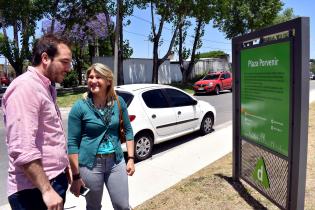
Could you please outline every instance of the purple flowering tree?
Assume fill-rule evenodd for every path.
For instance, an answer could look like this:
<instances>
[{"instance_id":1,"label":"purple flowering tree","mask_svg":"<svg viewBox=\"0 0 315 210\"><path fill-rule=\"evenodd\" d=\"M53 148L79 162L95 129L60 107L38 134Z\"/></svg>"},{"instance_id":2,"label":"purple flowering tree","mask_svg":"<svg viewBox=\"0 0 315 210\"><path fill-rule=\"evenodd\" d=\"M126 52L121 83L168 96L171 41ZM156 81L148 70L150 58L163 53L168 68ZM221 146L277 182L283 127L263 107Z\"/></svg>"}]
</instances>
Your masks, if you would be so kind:
<instances>
[{"instance_id":1,"label":"purple flowering tree","mask_svg":"<svg viewBox=\"0 0 315 210\"><path fill-rule=\"evenodd\" d=\"M43 33L51 33L52 28L55 30L52 33L59 35L66 36L70 40L72 44L73 60L73 66L78 75L79 84L83 83L82 82L82 69L91 62L91 57L98 54L98 43L108 38L108 28L107 24L108 22L105 13L99 13L94 16L89 18L84 18L78 23L72 24L72 26L66 25L68 24L63 24L56 20L54 20L54 26L55 27L51 27L52 21L48 19L43 20L42 25L42 29ZM93 50L91 52L91 46Z\"/></svg>"}]
</instances>

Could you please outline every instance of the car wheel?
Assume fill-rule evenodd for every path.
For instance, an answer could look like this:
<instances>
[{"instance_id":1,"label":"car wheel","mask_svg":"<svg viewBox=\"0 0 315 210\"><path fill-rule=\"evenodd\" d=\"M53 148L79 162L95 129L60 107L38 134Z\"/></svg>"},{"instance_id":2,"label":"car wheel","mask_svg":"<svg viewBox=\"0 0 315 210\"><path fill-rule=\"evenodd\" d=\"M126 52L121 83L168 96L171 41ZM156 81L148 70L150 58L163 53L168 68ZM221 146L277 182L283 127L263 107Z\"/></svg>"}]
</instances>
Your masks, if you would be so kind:
<instances>
[{"instance_id":1,"label":"car wheel","mask_svg":"<svg viewBox=\"0 0 315 210\"><path fill-rule=\"evenodd\" d=\"M220 90L219 86L216 86L214 91L216 95L219 95L220 94Z\"/></svg>"},{"instance_id":2,"label":"car wheel","mask_svg":"<svg viewBox=\"0 0 315 210\"><path fill-rule=\"evenodd\" d=\"M136 134L134 145L135 143L135 158L139 161L144 160L151 156L153 145L153 141L151 136L147 133L141 133L137 135Z\"/></svg>"},{"instance_id":3,"label":"car wheel","mask_svg":"<svg viewBox=\"0 0 315 210\"><path fill-rule=\"evenodd\" d=\"M201 123L200 129L200 133L203 135L205 135L211 132L213 127L213 119L211 115L210 114L206 114L203 119Z\"/></svg>"}]
</instances>

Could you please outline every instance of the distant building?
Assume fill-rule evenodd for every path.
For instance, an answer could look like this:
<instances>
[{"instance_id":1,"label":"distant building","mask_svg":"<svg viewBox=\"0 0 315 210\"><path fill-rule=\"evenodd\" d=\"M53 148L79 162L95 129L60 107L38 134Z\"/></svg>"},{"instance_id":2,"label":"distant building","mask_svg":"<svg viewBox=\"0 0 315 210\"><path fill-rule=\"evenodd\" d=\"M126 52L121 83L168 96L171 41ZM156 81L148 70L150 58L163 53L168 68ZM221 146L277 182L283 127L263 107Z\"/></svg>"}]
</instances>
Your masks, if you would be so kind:
<instances>
[{"instance_id":1,"label":"distant building","mask_svg":"<svg viewBox=\"0 0 315 210\"><path fill-rule=\"evenodd\" d=\"M146 83L150 83L152 78L152 73L153 63L152 59L140 58L130 58L123 60L123 68L124 80L125 84ZM228 55L223 58L202 58L197 61L190 75L190 78L206 74L209 72L218 71L231 71L231 66L228 60ZM160 65L158 74L158 82L162 84L169 84L173 82L178 82L182 80L182 75L178 61L173 61L168 59ZM97 62L105 64L114 70L114 57L93 57L92 61L95 63ZM188 65L188 61L184 61L184 65ZM168 58L173 58L172 56Z\"/></svg>"},{"instance_id":2,"label":"distant building","mask_svg":"<svg viewBox=\"0 0 315 210\"><path fill-rule=\"evenodd\" d=\"M229 56L227 53L225 56L218 58L201 58L197 60L190 75L190 77L191 79L195 77L196 76L200 76L206 74L210 72L223 71L231 71L231 63L229 63ZM189 60L186 60L184 64L184 65L188 65Z\"/></svg>"}]
</instances>

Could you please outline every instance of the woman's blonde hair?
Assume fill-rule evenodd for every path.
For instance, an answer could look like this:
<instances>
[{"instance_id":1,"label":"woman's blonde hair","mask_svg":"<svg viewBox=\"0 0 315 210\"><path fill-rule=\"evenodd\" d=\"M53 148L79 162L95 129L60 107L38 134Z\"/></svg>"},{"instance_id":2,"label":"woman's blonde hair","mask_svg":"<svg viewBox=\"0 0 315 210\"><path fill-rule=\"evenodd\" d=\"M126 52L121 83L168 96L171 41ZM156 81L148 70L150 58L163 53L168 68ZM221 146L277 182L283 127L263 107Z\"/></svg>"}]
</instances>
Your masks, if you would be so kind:
<instances>
[{"instance_id":1,"label":"woman's blonde hair","mask_svg":"<svg viewBox=\"0 0 315 210\"><path fill-rule=\"evenodd\" d=\"M113 80L114 76L111 69L107 66L103 64L99 63L93 63L88 69L86 73L86 78L88 79L89 76L92 70L93 70L99 74L102 75L100 76L109 82L110 82L110 84L107 89L107 94L106 103L112 103L116 98L116 94L114 89ZM86 99L87 99L88 95L88 92L87 92L83 94L83 98Z\"/></svg>"}]
</instances>

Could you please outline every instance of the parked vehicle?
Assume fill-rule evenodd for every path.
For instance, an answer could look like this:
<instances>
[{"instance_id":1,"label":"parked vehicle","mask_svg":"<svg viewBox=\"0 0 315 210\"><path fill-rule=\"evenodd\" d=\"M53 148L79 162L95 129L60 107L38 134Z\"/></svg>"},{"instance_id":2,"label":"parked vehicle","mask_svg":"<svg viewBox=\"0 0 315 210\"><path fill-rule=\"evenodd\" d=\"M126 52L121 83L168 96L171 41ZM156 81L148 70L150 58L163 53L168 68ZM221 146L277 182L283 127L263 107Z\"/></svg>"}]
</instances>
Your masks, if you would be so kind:
<instances>
[{"instance_id":1,"label":"parked vehicle","mask_svg":"<svg viewBox=\"0 0 315 210\"><path fill-rule=\"evenodd\" d=\"M224 71L220 72L212 72L206 75L205 77L198 81L193 85L193 89L195 93L195 94L200 93L210 93L212 92L219 96L220 92L220 91L227 90L233 91L232 90L232 85L233 81L232 80L232 76L231 72L227 71Z\"/></svg>"},{"instance_id":2,"label":"parked vehicle","mask_svg":"<svg viewBox=\"0 0 315 210\"><path fill-rule=\"evenodd\" d=\"M1 86L7 86L11 83L10 82L9 78L5 76L1 76L0 79Z\"/></svg>"},{"instance_id":3,"label":"parked vehicle","mask_svg":"<svg viewBox=\"0 0 315 210\"><path fill-rule=\"evenodd\" d=\"M315 74L314 73L310 71L310 78L309 76L310 80L315 80Z\"/></svg>"},{"instance_id":4,"label":"parked vehicle","mask_svg":"<svg viewBox=\"0 0 315 210\"><path fill-rule=\"evenodd\" d=\"M197 100L183 91L174 87L166 85L150 84L131 84L129 85L116 86L116 91L125 101L127 103L129 116L134 133L135 147L135 158L138 160L143 160L151 156L153 145L199 130L202 135L210 133L215 122L216 112L215 108L207 102ZM121 146L126 152L126 148L125 144Z\"/></svg>"}]
</instances>

